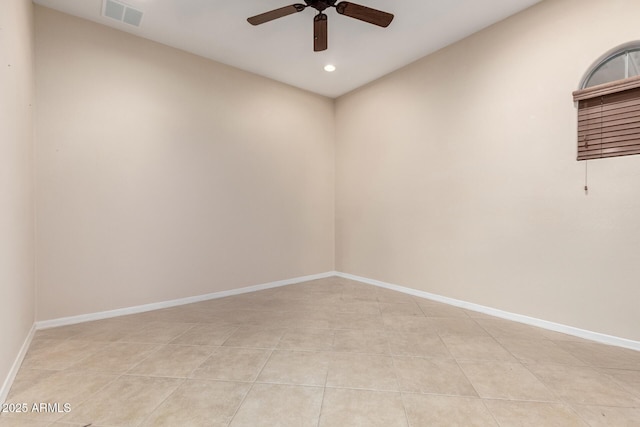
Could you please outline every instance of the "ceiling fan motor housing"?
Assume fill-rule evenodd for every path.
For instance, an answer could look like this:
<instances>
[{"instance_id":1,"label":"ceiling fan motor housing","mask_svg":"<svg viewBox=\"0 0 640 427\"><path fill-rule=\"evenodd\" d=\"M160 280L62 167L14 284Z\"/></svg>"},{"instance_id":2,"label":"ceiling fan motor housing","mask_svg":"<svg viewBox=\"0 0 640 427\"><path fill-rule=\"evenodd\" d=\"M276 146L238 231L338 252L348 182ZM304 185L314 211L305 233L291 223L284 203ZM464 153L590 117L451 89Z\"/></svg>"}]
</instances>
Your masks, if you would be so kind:
<instances>
[{"instance_id":1,"label":"ceiling fan motor housing","mask_svg":"<svg viewBox=\"0 0 640 427\"><path fill-rule=\"evenodd\" d=\"M311 7L321 12L326 9L330 7L334 7L337 0L305 0L307 6Z\"/></svg>"}]
</instances>

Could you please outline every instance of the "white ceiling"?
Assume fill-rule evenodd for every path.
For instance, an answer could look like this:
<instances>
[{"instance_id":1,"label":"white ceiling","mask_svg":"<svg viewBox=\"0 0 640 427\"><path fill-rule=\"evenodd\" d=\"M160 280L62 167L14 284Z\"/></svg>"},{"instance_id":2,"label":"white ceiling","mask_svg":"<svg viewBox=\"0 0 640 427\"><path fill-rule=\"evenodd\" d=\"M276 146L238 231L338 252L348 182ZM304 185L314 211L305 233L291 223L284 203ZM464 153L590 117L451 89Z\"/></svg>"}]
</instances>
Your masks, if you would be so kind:
<instances>
[{"instance_id":1,"label":"white ceiling","mask_svg":"<svg viewBox=\"0 0 640 427\"><path fill-rule=\"evenodd\" d=\"M299 0L129 0L119 1L144 12L141 27L135 27L101 16L103 0L33 0L36 3L112 27L329 97L337 97L533 5L542 0L356 0L352 2L395 14L395 20L385 29L337 14L334 8L326 11L329 21L329 50L319 53L313 52L313 17L316 11L312 8L254 27L247 22L246 18L280 7L305 1ZM334 73L327 73L322 68L330 63L338 67Z\"/></svg>"}]
</instances>

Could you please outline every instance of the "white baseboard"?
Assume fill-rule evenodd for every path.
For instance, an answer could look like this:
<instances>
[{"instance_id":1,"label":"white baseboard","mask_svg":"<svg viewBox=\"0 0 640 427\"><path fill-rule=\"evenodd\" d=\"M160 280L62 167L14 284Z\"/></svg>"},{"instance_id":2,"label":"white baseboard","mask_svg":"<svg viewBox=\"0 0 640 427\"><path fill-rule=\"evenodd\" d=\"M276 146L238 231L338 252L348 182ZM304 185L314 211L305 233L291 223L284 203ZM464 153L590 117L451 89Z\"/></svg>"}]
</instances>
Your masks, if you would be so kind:
<instances>
[{"instance_id":1,"label":"white baseboard","mask_svg":"<svg viewBox=\"0 0 640 427\"><path fill-rule=\"evenodd\" d=\"M335 271L322 273L262 284L186 298L101 312L36 322L34 328L38 330L139 313L204 301L299 283L328 277L335 276L357 281L450 305L525 324L590 340L601 343L640 351L640 342L582 329L505 311L443 296L359 276ZM30 333L29 343L34 334ZM6 380L3 388L8 384ZM28 343L23 352L28 348ZM22 359L18 358L21 364ZM0 398L4 395L0 394Z\"/></svg>"},{"instance_id":2,"label":"white baseboard","mask_svg":"<svg viewBox=\"0 0 640 427\"><path fill-rule=\"evenodd\" d=\"M22 364L36 331L35 324L34 324L28 334L11 368L0 389L0 405L5 403L11 387Z\"/></svg>"},{"instance_id":3,"label":"white baseboard","mask_svg":"<svg viewBox=\"0 0 640 427\"><path fill-rule=\"evenodd\" d=\"M431 300L509 320L590 340L601 343L630 349L640 351L640 342L582 329L522 315L455 299L380 281L345 273L336 272L337 276L348 279L358 281L380 287Z\"/></svg>"},{"instance_id":4,"label":"white baseboard","mask_svg":"<svg viewBox=\"0 0 640 427\"><path fill-rule=\"evenodd\" d=\"M329 277L338 275L333 271L323 273L272 282L251 286L223 291L202 295L155 303L100 312L35 322L35 329L40 330L98 320L145 312L215 299L273 288Z\"/></svg>"}]
</instances>

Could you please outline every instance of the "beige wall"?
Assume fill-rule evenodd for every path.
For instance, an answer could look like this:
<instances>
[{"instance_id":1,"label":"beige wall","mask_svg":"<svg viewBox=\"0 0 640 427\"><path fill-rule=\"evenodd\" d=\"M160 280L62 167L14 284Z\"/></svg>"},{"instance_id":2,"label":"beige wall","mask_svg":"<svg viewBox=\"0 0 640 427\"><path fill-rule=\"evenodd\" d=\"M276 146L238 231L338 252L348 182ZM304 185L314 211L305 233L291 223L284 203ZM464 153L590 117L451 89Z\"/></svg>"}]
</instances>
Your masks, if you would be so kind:
<instances>
[{"instance_id":1,"label":"beige wall","mask_svg":"<svg viewBox=\"0 0 640 427\"><path fill-rule=\"evenodd\" d=\"M0 293L0 401L2 401L2 386L33 324L35 303L33 271L34 256L33 251L34 216L33 209L33 163L32 159L34 82L33 75L33 10L30 0L3 0L0 4Z\"/></svg>"},{"instance_id":2,"label":"beige wall","mask_svg":"<svg viewBox=\"0 0 640 427\"><path fill-rule=\"evenodd\" d=\"M207 293L331 270L338 270L564 324L637 340L640 260L640 179L640 156L589 162L590 195L583 194L585 163L575 161L575 109L570 97L590 63L612 47L639 38L634 21L640 7L634 0L549 0L346 96L333 101L82 20L37 7L38 112L37 131L38 318L44 320ZM336 241L334 247L334 158L336 163Z\"/></svg>"},{"instance_id":3,"label":"beige wall","mask_svg":"<svg viewBox=\"0 0 640 427\"><path fill-rule=\"evenodd\" d=\"M44 8L36 7L36 81L38 93L37 136L37 193L38 319L44 320L169 300L329 271L334 269L334 150L333 101L158 44Z\"/></svg>"},{"instance_id":4,"label":"beige wall","mask_svg":"<svg viewBox=\"0 0 640 427\"><path fill-rule=\"evenodd\" d=\"M640 219L640 156L588 162L590 194L584 194L585 163L576 161L576 111L571 96L590 64L614 46L640 38L637 25L640 3L636 0L549 0L337 100L336 227L336 264L337 270L550 321L640 341Z\"/></svg>"}]
</instances>

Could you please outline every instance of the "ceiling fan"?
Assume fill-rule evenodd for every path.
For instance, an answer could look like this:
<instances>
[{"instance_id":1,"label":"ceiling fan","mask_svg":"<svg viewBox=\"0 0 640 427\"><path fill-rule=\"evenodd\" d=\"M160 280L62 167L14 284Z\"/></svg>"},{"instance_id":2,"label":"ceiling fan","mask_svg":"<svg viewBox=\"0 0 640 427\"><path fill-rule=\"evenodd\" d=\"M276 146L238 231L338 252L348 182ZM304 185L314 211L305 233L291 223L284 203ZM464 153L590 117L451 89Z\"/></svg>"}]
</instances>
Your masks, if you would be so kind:
<instances>
[{"instance_id":1,"label":"ceiling fan","mask_svg":"<svg viewBox=\"0 0 640 427\"><path fill-rule=\"evenodd\" d=\"M310 6L319 12L314 18L314 51L319 52L327 49L327 16L324 12L325 9L332 7L336 8L337 13L343 15L382 27L387 27L394 18L393 14L345 1L336 4L337 0L304 0L306 4L295 4L283 7L248 18L247 21L253 25L259 25L294 13L301 12Z\"/></svg>"}]
</instances>

